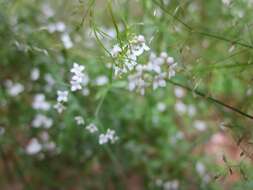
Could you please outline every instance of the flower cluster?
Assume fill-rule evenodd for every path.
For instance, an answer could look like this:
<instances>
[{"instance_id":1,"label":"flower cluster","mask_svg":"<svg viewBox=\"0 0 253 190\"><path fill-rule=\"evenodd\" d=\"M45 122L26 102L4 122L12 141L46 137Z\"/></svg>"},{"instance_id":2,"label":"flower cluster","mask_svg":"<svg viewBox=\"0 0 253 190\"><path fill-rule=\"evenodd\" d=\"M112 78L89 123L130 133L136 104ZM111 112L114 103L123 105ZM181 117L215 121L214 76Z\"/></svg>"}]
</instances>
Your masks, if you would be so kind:
<instances>
[{"instance_id":1,"label":"flower cluster","mask_svg":"<svg viewBox=\"0 0 253 190\"><path fill-rule=\"evenodd\" d=\"M68 101L68 91L57 91L57 102L54 106L54 108L59 112L57 113L61 113L66 109L64 105L63 104L63 103Z\"/></svg>"},{"instance_id":2,"label":"flower cluster","mask_svg":"<svg viewBox=\"0 0 253 190\"><path fill-rule=\"evenodd\" d=\"M99 137L99 144L105 144L109 142L114 143L118 140L118 136L115 135L115 131L110 129L107 129L106 133L104 134L100 134Z\"/></svg>"},{"instance_id":3,"label":"flower cluster","mask_svg":"<svg viewBox=\"0 0 253 190\"><path fill-rule=\"evenodd\" d=\"M71 84L71 91L75 91L80 90L85 86L88 84L89 80L89 78L87 74L83 72L85 68L83 65L80 65L76 63L74 63L72 69L69 71L74 74L73 75L70 82Z\"/></svg>"},{"instance_id":4,"label":"flower cluster","mask_svg":"<svg viewBox=\"0 0 253 190\"><path fill-rule=\"evenodd\" d=\"M175 62L173 57L168 56L166 52L162 52L158 57L155 53L151 53L149 60L147 64L138 64L135 68L133 73L128 76L128 88L130 91L134 91L134 90L138 91L142 95L144 95L146 86L147 87L152 86L154 90L160 87L165 87L166 85L166 79L170 79L171 77L175 76L176 71L177 63Z\"/></svg>"},{"instance_id":5,"label":"flower cluster","mask_svg":"<svg viewBox=\"0 0 253 190\"><path fill-rule=\"evenodd\" d=\"M146 45L144 36L140 35L136 36L134 36L129 42L126 46L125 44L122 48L119 44L114 45L114 46L110 52L112 57L115 58L116 63L114 66L114 73L116 76L121 74L126 73L134 69L134 68L137 64L137 58L145 52L143 51L148 51L151 49Z\"/></svg>"},{"instance_id":6,"label":"flower cluster","mask_svg":"<svg viewBox=\"0 0 253 190\"><path fill-rule=\"evenodd\" d=\"M28 143L26 146L25 150L28 155L36 155L42 152L43 151L49 151L51 152L57 150L56 144L51 140L50 139L48 133L44 131L40 133L39 138L32 138Z\"/></svg>"}]
</instances>

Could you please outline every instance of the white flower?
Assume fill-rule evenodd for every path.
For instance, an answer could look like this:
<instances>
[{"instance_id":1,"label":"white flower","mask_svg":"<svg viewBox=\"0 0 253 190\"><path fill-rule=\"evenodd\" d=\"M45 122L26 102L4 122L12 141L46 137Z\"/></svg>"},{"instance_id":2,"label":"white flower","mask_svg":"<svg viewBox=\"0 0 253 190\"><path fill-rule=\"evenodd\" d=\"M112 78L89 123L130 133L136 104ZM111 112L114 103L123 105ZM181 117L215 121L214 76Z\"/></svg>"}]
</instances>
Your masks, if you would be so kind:
<instances>
[{"instance_id":1,"label":"white flower","mask_svg":"<svg viewBox=\"0 0 253 190\"><path fill-rule=\"evenodd\" d=\"M172 65L174 62L174 58L172 57L168 57L167 60L166 60L169 65Z\"/></svg>"},{"instance_id":2,"label":"white flower","mask_svg":"<svg viewBox=\"0 0 253 190\"><path fill-rule=\"evenodd\" d=\"M76 63L73 63L73 66L71 70L69 71L75 74L76 75L81 75L83 71L85 68L83 65L80 65Z\"/></svg>"},{"instance_id":3,"label":"white flower","mask_svg":"<svg viewBox=\"0 0 253 190\"><path fill-rule=\"evenodd\" d=\"M47 4L43 4L42 7L42 11L44 15L48 18L53 16L54 14L54 12L52 8Z\"/></svg>"},{"instance_id":4,"label":"white flower","mask_svg":"<svg viewBox=\"0 0 253 190\"><path fill-rule=\"evenodd\" d=\"M69 48L73 47L73 44L70 37L68 33L64 33L63 35L62 33L61 39L65 48L67 49L71 49Z\"/></svg>"},{"instance_id":5,"label":"white flower","mask_svg":"<svg viewBox=\"0 0 253 190\"><path fill-rule=\"evenodd\" d=\"M189 105L188 108L188 113L190 117L191 115L191 117L195 115L196 113L196 109L193 105Z\"/></svg>"},{"instance_id":6,"label":"white flower","mask_svg":"<svg viewBox=\"0 0 253 190\"><path fill-rule=\"evenodd\" d=\"M83 72L85 68L83 65L80 65L76 63L74 63L72 68L71 68L70 72L74 74L71 79L70 84L71 82L71 91L81 90L82 88L82 86L86 86L88 84L89 80L89 78L87 74L83 73Z\"/></svg>"},{"instance_id":7,"label":"white flower","mask_svg":"<svg viewBox=\"0 0 253 190\"><path fill-rule=\"evenodd\" d=\"M106 134L100 134L99 137L99 144L102 144L100 145L105 144L108 142L108 138L107 138Z\"/></svg>"},{"instance_id":8,"label":"white flower","mask_svg":"<svg viewBox=\"0 0 253 190\"><path fill-rule=\"evenodd\" d=\"M168 77L169 79L175 76L176 72L177 63L173 63L173 64L169 66L168 73Z\"/></svg>"},{"instance_id":9,"label":"white flower","mask_svg":"<svg viewBox=\"0 0 253 190\"><path fill-rule=\"evenodd\" d=\"M231 2L231 0L222 0L222 2L225 6L229 6Z\"/></svg>"},{"instance_id":10,"label":"white flower","mask_svg":"<svg viewBox=\"0 0 253 190\"><path fill-rule=\"evenodd\" d=\"M68 91L57 91L57 97L58 95L57 100L59 102L67 102L68 100Z\"/></svg>"},{"instance_id":11,"label":"white flower","mask_svg":"<svg viewBox=\"0 0 253 190\"><path fill-rule=\"evenodd\" d=\"M58 113L62 113L66 108L65 107L62 103L58 102L54 105L55 110L56 109Z\"/></svg>"},{"instance_id":12,"label":"white flower","mask_svg":"<svg viewBox=\"0 0 253 190\"><path fill-rule=\"evenodd\" d=\"M132 40L129 40L129 44L124 45L123 48L123 49L117 44L115 45L111 51L111 55L114 57L117 57L119 53L123 52L122 53L121 59L117 62L120 62L114 66L114 74L117 75L133 70L134 68L137 64L137 57L138 57L145 52L143 51L149 51L149 47L145 44L145 40L144 36L140 35L138 36L134 36Z\"/></svg>"},{"instance_id":13,"label":"white flower","mask_svg":"<svg viewBox=\"0 0 253 190\"><path fill-rule=\"evenodd\" d=\"M200 176L204 176L204 175L206 172L205 165L201 162L197 162L195 167L197 172Z\"/></svg>"},{"instance_id":14,"label":"white flower","mask_svg":"<svg viewBox=\"0 0 253 190\"><path fill-rule=\"evenodd\" d=\"M23 85L19 83L16 83L12 84L14 83L10 80L6 80L8 81L5 81L5 84L8 89L7 90L9 95L12 96L16 96L23 92L24 91L24 87Z\"/></svg>"},{"instance_id":15,"label":"white flower","mask_svg":"<svg viewBox=\"0 0 253 190\"><path fill-rule=\"evenodd\" d=\"M57 32L64 32L66 29L66 27L64 23L62 22L59 22L55 23L49 24L47 28L50 33Z\"/></svg>"},{"instance_id":16,"label":"white flower","mask_svg":"<svg viewBox=\"0 0 253 190\"><path fill-rule=\"evenodd\" d=\"M33 70L32 68L31 75L30 76L31 80L35 81L39 79L40 74L40 70L38 68L34 68Z\"/></svg>"},{"instance_id":17,"label":"white flower","mask_svg":"<svg viewBox=\"0 0 253 190\"><path fill-rule=\"evenodd\" d=\"M90 94L90 90L88 88L84 88L82 91L82 93L84 96L88 96Z\"/></svg>"},{"instance_id":18,"label":"white flower","mask_svg":"<svg viewBox=\"0 0 253 190\"><path fill-rule=\"evenodd\" d=\"M118 55L122 50L119 45L120 44L115 44L117 45L114 45L111 51L112 52L110 52L112 57L117 57Z\"/></svg>"},{"instance_id":19,"label":"white flower","mask_svg":"<svg viewBox=\"0 0 253 190\"><path fill-rule=\"evenodd\" d=\"M5 132L5 128L1 127L0 128L0 136L4 134Z\"/></svg>"},{"instance_id":20,"label":"white flower","mask_svg":"<svg viewBox=\"0 0 253 190\"><path fill-rule=\"evenodd\" d=\"M105 144L109 142L110 141L112 143L114 143L119 139L118 136L115 135L115 131L110 129L107 129L106 133L104 134L100 134L99 137L99 144Z\"/></svg>"},{"instance_id":21,"label":"white flower","mask_svg":"<svg viewBox=\"0 0 253 190\"><path fill-rule=\"evenodd\" d=\"M177 98L183 98L185 94L185 92L183 88L179 87L175 87L174 89L174 93Z\"/></svg>"},{"instance_id":22,"label":"white flower","mask_svg":"<svg viewBox=\"0 0 253 190\"><path fill-rule=\"evenodd\" d=\"M78 126L79 125L84 125L85 124L84 120L81 116L77 116L74 118Z\"/></svg>"},{"instance_id":23,"label":"white flower","mask_svg":"<svg viewBox=\"0 0 253 190\"><path fill-rule=\"evenodd\" d=\"M81 84L79 82L75 81L71 81L71 91L81 90L82 88Z\"/></svg>"},{"instance_id":24,"label":"white flower","mask_svg":"<svg viewBox=\"0 0 253 190\"><path fill-rule=\"evenodd\" d=\"M107 130L106 135L109 140L112 140L114 138L115 132L114 130L108 129Z\"/></svg>"},{"instance_id":25,"label":"white flower","mask_svg":"<svg viewBox=\"0 0 253 190\"><path fill-rule=\"evenodd\" d=\"M107 76L103 75L102 76L98 76L95 80L95 84L98 86L102 86L108 83L109 80Z\"/></svg>"},{"instance_id":26,"label":"white flower","mask_svg":"<svg viewBox=\"0 0 253 190\"><path fill-rule=\"evenodd\" d=\"M184 114L187 110L187 108L185 104L181 101L177 101L175 105L175 110L180 114Z\"/></svg>"},{"instance_id":27,"label":"white flower","mask_svg":"<svg viewBox=\"0 0 253 190\"><path fill-rule=\"evenodd\" d=\"M53 120L51 118L47 117L46 116L41 114L37 114L35 118L34 118L32 122L32 126L35 128L39 128L41 127L46 128L50 128L52 126L53 122Z\"/></svg>"},{"instance_id":28,"label":"white flower","mask_svg":"<svg viewBox=\"0 0 253 190\"><path fill-rule=\"evenodd\" d=\"M166 109L166 104L162 102L160 102L157 104L157 108L159 112L164 112Z\"/></svg>"},{"instance_id":29,"label":"white flower","mask_svg":"<svg viewBox=\"0 0 253 190\"><path fill-rule=\"evenodd\" d=\"M34 109L38 110L42 110L45 111L49 110L51 106L45 99L45 95L43 94L36 94L34 98L33 103L32 105Z\"/></svg>"},{"instance_id":30,"label":"white flower","mask_svg":"<svg viewBox=\"0 0 253 190\"><path fill-rule=\"evenodd\" d=\"M86 129L91 133L95 133L94 132L98 131L98 130L95 124L94 123L90 123L87 127L86 125Z\"/></svg>"},{"instance_id":31,"label":"white flower","mask_svg":"<svg viewBox=\"0 0 253 190\"><path fill-rule=\"evenodd\" d=\"M173 181L168 181L164 183L163 188L164 186L164 190L178 190L179 188L179 184L178 180L171 180Z\"/></svg>"},{"instance_id":32,"label":"white flower","mask_svg":"<svg viewBox=\"0 0 253 190\"><path fill-rule=\"evenodd\" d=\"M42 150L42 146L38 141L36 138L32 138L26 147L26 153L30 155L33 155L38 153Z\"/></svg>"},{"instance_id":33,"label":"white flower","mask_svg":"<svg viewBox=\"0 0 253 190\"><path fill-rule=\"evenodd\" d=\"M161 74L156 76L155 77L153 83L153 88L154 90L158 88L159 87L165 87L166 85L166 83L165 78L164 80L166 74L164 73Z\"/></svg>"},{"instance_id":34,"label":"white flower","mask_svg":"<svg viewBox=\"0 0 253 190\"><path fill-rule=\"evenodd\" d=\"M205 122L204 121L196 120L193 125L195 129L200 130L198 131L203 131L207 129L207 126Z\"/></svg>"}]
</instances>

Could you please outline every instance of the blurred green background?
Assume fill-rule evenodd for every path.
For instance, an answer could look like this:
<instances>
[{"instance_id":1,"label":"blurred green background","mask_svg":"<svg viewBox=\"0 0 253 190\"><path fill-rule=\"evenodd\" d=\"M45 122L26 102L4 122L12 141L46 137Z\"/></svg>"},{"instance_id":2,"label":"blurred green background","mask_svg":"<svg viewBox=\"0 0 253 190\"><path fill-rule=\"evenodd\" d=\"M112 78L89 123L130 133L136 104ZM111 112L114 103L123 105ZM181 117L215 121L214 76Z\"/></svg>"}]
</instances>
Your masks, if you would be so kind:
<instances>
[{"instance_id":1,"label":"blurred green background","mask_svg":"<svg viewBox=\"0 0 253 190\"><path fill-rule=\"evenodd\" d=\"M247 0L113 0L0 0L0 167L0 189L7 190L25 189L34 190L125 189L132 190L157 189L172 190L221 189L238 190L242 189L249 190L253 189L252 144L253 104L252 100L253 16L253 0ZM108 53L115 44L128 43L133 35L144 35L150 50L138 59L138 64L147 64L151 51L159 55L163 52L174 58L178 64L175 76L167 81L165 87L156 89L147 88L144 95L128 90L128 74L116 77L112 74L115 61ZM82 92L70 92L64 112L59 114L55 108L58 90L67 90L70 86L71 69L74 62L85 66L85 71L89 76L89 82ZM97 134L90 134L84 127L93 122L98 128L100 134L109 128L115 130L119 138L115 143L99 144ZM35 117L43 115L39 122L48 127L34 127ZM83 116L85 124L77 125L75 116ZM36 95L39 103L40 109L35 109Z\"/></svg>"}]
</instances>

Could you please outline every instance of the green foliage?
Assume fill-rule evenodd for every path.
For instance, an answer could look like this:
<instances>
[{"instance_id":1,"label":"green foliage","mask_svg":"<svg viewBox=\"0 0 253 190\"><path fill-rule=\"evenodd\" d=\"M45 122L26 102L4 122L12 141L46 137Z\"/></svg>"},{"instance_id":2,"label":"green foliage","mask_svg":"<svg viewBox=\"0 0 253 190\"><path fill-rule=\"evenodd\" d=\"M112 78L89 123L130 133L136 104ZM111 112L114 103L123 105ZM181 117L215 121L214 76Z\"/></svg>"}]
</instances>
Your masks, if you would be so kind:
<instances>
[{"instance_id":1,"label":"green foliage","mask_svg":"<svg viewBox=\"0 0 253 190\"><path fill-rule=\"evenodd\" d=\"M15 185L23 189L163 189L167 190L186 189L253 189L251 160L253 106L252 101L252 56L253 44L251 19L253 2L244 0L181 1L171 0L60 0L51 1L27 0L0 0L0 154L0 189L14 189ZM155 89L151 85L146 88L144 95L128 89L129 77L137 70L137 66L128 72L115 76L115 66L123 67L137 35L144 35L146 44L150 49L137 58L138 65L145 66L150 60L151 51L158 56L164 51L178 63L175 76L166 79L166 86ZM70 81L72 76L71 69L74 62L86 67L85 71L89 76L89 81L85 88L86 92L72 92ZM57 102L57 90L67 90L69 94L63 113L58 113L54 106ZM115 143L100 144L99 139L109 128L114 130L119 138ZM39 94L44 94L45 101L52 106L47 110L33 109L34 99ZM34 127L34 120L39 113L53 122L51 127ZM42 150L30 155L27 149L33 138L42 144ZM90 134L86 127L92 123L97 126L98 132ZM120 51L116 57L111 54L114 44L119 44ZM83 116L85 125L78 125L75 116ZM102 75L108 81L101 85L97 82ZM154 73L145 75L148 80L154 80ZM214 139L219 141L218 145L214 144ZM238 157L238 151L245 153ZM230 145L234 148L231 154ZM35 77L37 69L39 76Z\"/></svg>"}]
</instances>

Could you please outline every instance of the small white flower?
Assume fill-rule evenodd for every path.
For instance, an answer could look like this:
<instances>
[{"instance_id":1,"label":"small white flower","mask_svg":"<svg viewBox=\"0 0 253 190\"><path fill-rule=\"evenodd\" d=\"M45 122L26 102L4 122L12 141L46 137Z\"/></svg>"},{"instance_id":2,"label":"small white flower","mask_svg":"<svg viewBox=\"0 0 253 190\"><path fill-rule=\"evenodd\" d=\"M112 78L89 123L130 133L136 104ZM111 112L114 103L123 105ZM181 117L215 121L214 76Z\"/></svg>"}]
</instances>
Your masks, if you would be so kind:
<instances>
[{"instance_id":1,"label":"small white flower","mask_svg":"<svg viewBox=\"0 0 253 190\"><path fill-rule=\"evenodd\" d=\"M63 35L62 33L61 39L65 48L67 49L71 49L69 48L73 47L73 42L72 42L70 37L69 34L65 33Z\"/></svg>"},{"instance_id":2,"label":"small white flower","mask_svg":"<svg viewBox=\"0 0 253 190\"><path fill-rule=\"evenodd\" d=\"M162 102L160 102L157 104L157 108L159 112L164 112L166 109L166 104Z\"/></svg>"},{"instance_id":3,"label":"small white flower","mask_svg":"<svg viewBox=\"0 0 253 190\"><path fill-rule=\"evenodd\" d=\"M84 96L88 96L90 94L90 90L88 88L84 88L82 91L82 93Z\"/></svg>"},{"instance_id":4,"label":"small white flower","mask_svg":"<svg viewBox=\"0 0 253 190\"><path fill-rule=\"evenodd\" d=\"M98 76L95 80L95 84L98 86L102 86L108 83L109 80L107 76L103 75L102 76Z\"/></svg>"},{"instance_id":5,"label":"small white flower","mask_svg":"<svg viewBox=\"0 0 253 190\"><path fill-rule=\"evenodd\" d=\"M108 142L108 136L107 138L106 134L100 134L99 137L99 144L102 144L100 145L105 144Z\"/></svg>"},{"instance_id":6,"label":"small white flower","mask_svg":"<svg viewBox=\"0 0 253 190\"><path fill-rule=\"evenodd\" d=\"M71 81L71 91L75 91L83 89L82 88L82 87L80 83L76 81Z\"/></svg>"},{"instance_id":7,"label":"small white flower","mask_svg":"<svg viewBox=\"0 0 253 190\"><path fill-rule=\"evenodd\" d=\"M34 96L33 105L32 103L33 108L37 110L41 110L45 111L49 110L51 106L50 103L48 103L45 99L45 95L43 94L37 94Z\"/></svg>"},{"instance_id":8,"label":"small white flower","mask_svg":"<svg viewBox=\"0 0 253 190\"><path fill-rule=\"evenodd\" d=\"M174 93L177 98L183 98L185 96L185 92L183 88L179 87L175 87L174 89Z\"/></svg>"},{"instance_id":9,"label":"small white flower","mask_svg":"<svg viewBox=\"0 0 253 190\"><path fill-rule=\"evenodd\" d=\"M111 51L112 52L110 52L112 57L117 57L118 55L122 50L119 45L120 44L115 44L117 45L114 45Z\"/></svg>"},{"instance_id":10,"label":"small white flower","mask_svg":"<svg viewBox=\"0 0 253 190\"><path fill-rule=\"evenodd\" d=\"M178 180L171 180L173 181L168 181L164 183L163 188L164 186L164 190L178 190L179 188L179 184Z\"/></svg>"},{"instance_id":11,"label":"small white flower","mask_svg":"<svg viewBox=\"0 0 253 190\"><path fill-rule=\"evenodd\" d=\"M46 116L41 114L37 114L35 118L34 118L32 122L32 126L35 128L39 128L41 127L46 128L50 128L52 126L53 122L53 120L51 118L47 117Z\"/></svg>"},{"instance_id":12,"label":"small white flower","mask_svg":"<svg viewBox=\"0 0 253 190\"><path fill-rule=\"evenodd\" d=\"M195 115L196 113L196 109L193 105L189 105L188 108L188 113L190 117L191 115L191 117Z\"/></svg>"},{"instance_id":13,"label":"small white flower","mask_svg":"<svg viewBox=\"0 0 253 190\"><path fill-rule=\"evenodd\" d=\"M175 110L180 114L184 114L187 110L187 108L185 104L181 101L177 101L175 105Z\"/></svg>"},{"instance_id":14,"label":"small white flower","mask_svg":"<svg viewBox=\"0 0 253 190\"><path fill-rule=\"evenodd\" d=\"M38 68L34 68L33 70L32 68L31 75L30 76L31 80L35 81L39 79L40 75L40 70Z\"/></svg>"},{"instance_id":15,"label":"small white flower","mask_svg":"<svg viewBox=\"0 0 253 190\"><path fill-rule=\"evenodd\" d=\"M114 138L115 132L114 130L108 129L107 130L106 135L109 140L112 140Z\"/></svg>"},{"instance_id":16,"label":"small white flower","mask_svg":"<svg viewBox=\"0 0 253 190\"><path fill-rule=\"evenodd\" d=\"M76 63L73 63L73 66L71 70L69 71L71 72L75 74L75 75L79 75L82 74L82 73L85 68L83 65L80 65Z\"/></svg>"},{"instance_id":17,"label":"small white flower","mask_svg":"<svg viewBox=\"0 0 253 190\"><path fill-rule=\"evenodd\" d=\"M169 66L168 73L168 77L169 79L175 76L176 74L177 63L173 63L173 64Z\"/></svg>"},{"instance_id":18,"label":"small white flower","mask_svg":"<svg viewBox=\"0 0 253 190\"><path fill-rule=\"evenodd\" d=\"M79 125L84 125L85 124L84 120L81 116L77 116L74 118L78 126Z\"/></svg>"},{"instance_id":19,"label":"small white flower","mask_svg":"<svg viewBox=\"0 0 253 190\"><path fill-rule=\"evenodd\" d=\"M30 155L33 155L38 153L42 150L42 146L38 141L36 138L32 138L26 147L26 153Z\"/></svg>"},{"instance_id":20,"label":"small white flower","mask_svg":"<svg viewBox=\"0 0 253 190\"><path fill-rule=\"evenodd\" d=\"M206 169L204 164L201 162L197 162L195 167L197 172L200 176L204 176L205 172L206 174Z\"/></svg>"},{"instance_id":21,"label":"small white flower","mask_svg":"<svg viewBox=\"0 0 253 190\"><path fill-rule=\"evenodd\" d=\"M68 100L68 91L57 91L57 97L58 95L57 100L59 102L67 102Z\"/></svg>"},{"instance_id":22,"label":"small white flower","mask_svg":"<svg viewBox=\"0 0 253 190\"><path fill-rule=\"evenodd\" d=\"M166 60L169 65L172 65L174 62L174 58L172 57L168 57L167 60Z\"/></svg>"},{"instance_id":23,"label":"small white flower","mask_svg":"<svg viewBox=\"0 0 253 190\"><path fill-rule=\"evenodd\" d=\"M62 113L66 108L62 103L58 102L54 105L54 107L57 111L58 113Z\"/></svg>"},{"instance_id":24,"label":"small white flower","mask_svg":"<svg viewBox=\"0 0 253 190\"><path fill-rule=\"evenodd\" d=\"M4 134L5 132L5 128L1 127L0 128L0 136Z\"/></svg>"},{"instance_id":25,"label":"small white flower","mask_svg":"<svg viewBox=\"0 0 253 190\"><path fill-rule=\"evenodd\" d=\"M7 90L7 91L10 96L14 96L13 97L18 95L24 91L24 87L23 85L19 83L16 83L12 84L14 83L10 80L6 80L8 81L5 81L5 84L8 89Z\"/></svg>"},{"instance_id":26,"label":"small white flower","mask_svg":"<svg viewBox=\"0 0 253 190\"><path fill-rule=\"evenodd\" d=\"M194 127L195 128L200 131L205 131L207 128L207 126L205 122L204 121L196 120L193 125Z\"/></svg>"},{"instance_id":27,"label":"small white flower","mask_svg":"<svg viewBox=\"0 0 253 190\"><path fill-rule=\"evenodd\" d=\"M99 144L105 144L109 142L110 141L112 143L114 143L119 139L118 136L115 135L115 131L110 129L107 129L106 133L104 134L100 134L99 137Z\"/></svg>"},{"instance_id":28,"label":"small white flower","mask_svg":"<svg viewBox=\"0 0 253 190\"><path fill-rule=\"evenodd\" d=\"M81 90L82 88L82 86L86 86L88 84L89 80L89 78L87 74L83 73L83 72L85 68L83 65L80 65L76 63L74 63L72 69L69 71L74 74L71 79L70 84L71 82L71 91Z\"/></svg>"},{"instance_id":29,"label":"small white flower","mask_svg":"<svg viewBox=\"0 0 253 190\"><path fill-rule=\"evenodd\" d=\"M153 88L154 90L158 88L159 87L165 87L166 86L166 82L164 78L165 78L165 73L161 73L161 74L154 77L153 86Z\"/></svg>"},{"instance_id":30,"label":"small white flower","mask_svg":"<svg viewBox=\"0 0 253 190\"><path fill-rule=\"evenodd\" d=\"M94 123L90 123L87 127L86 125L86 129L91 133L95 133L94 132L98 131L98 130L95 124Z\"/></svg>"}]
</instances>

